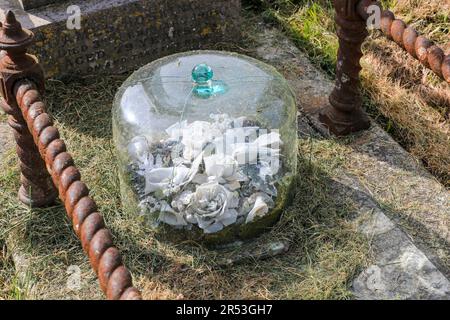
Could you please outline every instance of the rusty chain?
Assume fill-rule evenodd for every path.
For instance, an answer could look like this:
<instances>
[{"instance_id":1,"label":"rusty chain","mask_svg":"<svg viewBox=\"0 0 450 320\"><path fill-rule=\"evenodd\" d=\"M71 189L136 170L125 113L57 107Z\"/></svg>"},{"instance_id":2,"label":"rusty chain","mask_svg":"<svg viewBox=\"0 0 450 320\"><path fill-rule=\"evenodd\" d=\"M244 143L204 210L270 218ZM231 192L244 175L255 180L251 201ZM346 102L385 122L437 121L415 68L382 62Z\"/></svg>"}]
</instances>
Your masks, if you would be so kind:
<instances>
[{"instance_id":1,"label":"rusty chain","mask_svg":"<svg viewBox=\"0 0 450 320\"><path fill-rule=\"evenodd\" d=\"M424 36L420 35L413 27L409 26L403 21L401 19L397 19L392 11L388 10L383 10L382 6L377 2L372 0L361 0L358 5L357 9L359 13L364 20L367 20L369 16L367 12L367 8L372 5L378 6L380 8L381 16L380 26L383 33L388 39L392 40L409 53L413 57L417 59L425 66L430 69L436 74L450 84L450 54L446 55L442 49Z\"/></svg>"},{"instance_id":2,"label":"rusty chain","mask_svg":"<svg viewBox=\"0 0 450 320\"><path fill-rule=\"evenodd\" d=\"M28 80L22 80L17 83L14 88L17 104L20 109L36 146L46 165L54 184L58 189L60 198L64 203L68 217L72 220L74 231L80 239L84 250L88 255L92 266L98 277L101 287L108 299L141 299L139 291L132 286L132 279L130 273L123 264L118 248L114 247L111 234L105 225L102 215L98 212L96 203L89 195L89 189L81 180L80 172L76 167L73 159L67 151L65 143L60 137L58 129L54 127L51 118L46 112L41 96L34 83Z\"/></svg>"},{"instance_id":3,"label":"rusty chain","mask_svg":"<svg viewBox=\"0 0 450 320\"><path fill-rule=\"evenodd\" d=\"M33 207L44 207L53 203L58 193L65 206L68 216L72 221L75 232L80 239L83 247L99 280L101 289L105 292L108 299L141 300L141 293L133 287L131 274L124 265L119 251L113 244L112 235L106 227L102 216L97 210L97 205L89 195L89 189L81 180L81 176L58 131L53 125L51 118L46 112L44 103L41 95L44 91L44 75L36 57L27 53L27 47L33 43L34 34L30 31L22 28L12 11L8 11L4 22L0 24L0 105L9 116L9 124L14 131L21 172L21 185L18 198L24 203Z\"/></svg>"}]
</instances>

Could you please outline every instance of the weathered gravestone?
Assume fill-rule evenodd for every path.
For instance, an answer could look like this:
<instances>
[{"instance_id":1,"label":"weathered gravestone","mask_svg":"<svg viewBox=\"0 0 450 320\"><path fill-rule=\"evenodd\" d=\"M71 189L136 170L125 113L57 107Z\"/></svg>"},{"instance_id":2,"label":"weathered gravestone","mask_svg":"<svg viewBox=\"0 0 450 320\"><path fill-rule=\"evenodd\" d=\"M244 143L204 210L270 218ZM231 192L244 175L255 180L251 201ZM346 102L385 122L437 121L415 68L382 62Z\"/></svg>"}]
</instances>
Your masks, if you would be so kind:
<instances>
[{"instance_id":1,"label":"weathered gravestone","mask_svg":"<svg viewBox=\"0 0 450 320\"><path fill-rule=\"evenodd\" d=\"M58 2L58 0L19 0L20 5L21 3L22 8L26 10L40 7Z\"/></svg>"},{"instance_id":2,"label":"weathered gravestone","mask_svg":"<svg viewBox=\"0 0 450 320\"><path fill-rule=\"evenodd\" d=\"M36 33L36 44L33 49L43 65L47 77L58 77L68 75L80 75L108 73L119 73L137 68L157 58L177 52L196 49L216 49L218 43L235 42L240 38L239 16L240 12L240 0L172 0L88 0L77 3L81 14L80 29L69 29L67 21L74 22L73 2L64 0L11 0L0 0L0 17L9 10L13 10L21 24Z\"/></svg>"}]
</instances>

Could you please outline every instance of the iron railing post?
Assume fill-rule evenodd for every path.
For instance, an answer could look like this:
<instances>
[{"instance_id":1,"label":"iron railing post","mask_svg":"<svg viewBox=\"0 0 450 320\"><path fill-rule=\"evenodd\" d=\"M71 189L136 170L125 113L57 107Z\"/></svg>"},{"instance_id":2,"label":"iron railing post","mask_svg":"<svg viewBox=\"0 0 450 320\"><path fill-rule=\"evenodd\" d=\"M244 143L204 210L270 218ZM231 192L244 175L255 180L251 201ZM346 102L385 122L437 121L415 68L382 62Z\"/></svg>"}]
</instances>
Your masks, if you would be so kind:
<instances>
[{"instance_id":1,"label":"iron railing post","mask_svg":"<svg viewBox=\"0 0 450 320\"><path fill-rule=\"evenodd\" d=\"M437 75L450 84L450 55L446 55L444 51L425 37L419 35L417 31L400 20L395 18L394 14L388 10L384 10L379 2L372 0L334 0L334 5L336 12L337 33L339 40L336 75L336 85L329 99L330 104L320 111L319 120L335 135L341 136L369 128L370 124L369 118L362 109L361 85L359 76L361 69L360 61L362 57L361 46L368 35L366 21L369 17L368 8L376 5L381 13L380 20L382 33L395 42Z\"/></svg>"},{"instance_id":2,"label":"iron railing post","mask_svg":"<svg viewBox=\"0 0 450 320\"><path fill-rule=\"evenodd\" d=\"M89 189L81 180L81 175L59 134L46 111L42 97L44 80L42 71L36 58L26 53L26 48L32 43L33 35L29 30L24 31L12 12L8 12L5 22L0 30L0 48L7 52L0 57L0 80L3 108L10 116L9 122L15 133L22 174L22 186L19 192L20 201L36 206L46 205L54 201L58 193L65 206L68 216L72 220L74 231L81 241L83 247L99 280L101 288L109 300L141 300L141 293L133 286L132 277L128 269L124 266L121 255L113 243L112 235L105 225L103 217L97 210L97 205L89 195ZM27 193L28 188L31 192Z\"/></svg>"},{"instance_id":3,"label":"iron railing post","mask_svg":"<svg viewBox=\"0 0 450 320\"><path fill-rule=\"evenodd\" d=\"M27 48L33 41L34 36L32 32L22 29L21 25L16 19L12 11L7 12L5 22L0 27L0 50L4 50L0 56L0 91L2 98L0 102L2 108L9 116L8 122L13 131L17 146L16 148L19 159L19 163L21 171L21 186L19 190L19 199L24 203L33 207L44 207L53 203L57 196L56 190L31 134L19 108L17 103L23 103L29 107L33 106L34 116L37 116L42 108L36 101L37 97L33 95L24 96L23 101L17 102L14 92L14 86L18 80L25 78L32 80L37 86L40 92L44 92L44 78L42 70L34 56L27 54Z\"/></svg>"},{"instance_id":4,"label":"iron railing post","mask_svg":"<svg viewBox=\"0 0 450 320\"><path fill-rule=\"evenodd\" d=\"M362 17L357 13L357 6L360 0L334 0L334 5L336 12L337 33L339 40L339 47L337 60L336 79L336 84L334 89L329 98L330 104L322 110L319 116L320 121L327 126L332 133L336 135L341 136L369 128L370 124L369 118L362 109L362 99L360 91L360 81L359 74L361 70L360 60L362 57L361 46L368 35L366 24Z\"/></svg>"}]
</instances>

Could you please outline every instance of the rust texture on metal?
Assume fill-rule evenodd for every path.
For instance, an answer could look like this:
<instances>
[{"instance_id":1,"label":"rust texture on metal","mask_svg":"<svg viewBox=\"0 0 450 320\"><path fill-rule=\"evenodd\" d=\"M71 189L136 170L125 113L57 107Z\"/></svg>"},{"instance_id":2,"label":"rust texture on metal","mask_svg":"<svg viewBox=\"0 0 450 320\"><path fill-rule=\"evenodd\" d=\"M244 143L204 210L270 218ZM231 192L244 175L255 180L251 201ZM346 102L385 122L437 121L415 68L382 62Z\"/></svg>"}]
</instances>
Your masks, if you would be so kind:
<instances>
[{"instance_id":1,"label":"rust texture on metal","mask_svg":"<svg viewBox=\"0 0 450 320\"><path fill-rule=\"evenodd\" d=\"M33 56L26 54L26 48L33 42L33 33L22 29L20 24L11 11L7 13L6 18L0 29L0 50L4 50L0 60L0 77L1 107L9 116L8 122L13 131L17 146L16 149L18 155L21 172L21 186L19 190L19 199L28 206L39 207L50 205L56 200L57 193L52 181L48 173L44 162L41 157L31 134L14 98L13 89L14 84L20 79L24 77L30 78L37 83L43 84L43 73L36 60ZM36 96L29 95L24 101L25 104L29 105L35 102ZM41 105L36 105L35 109L41 108ZM43 90L43 85L38 89Z\"/></svg>"},{"instance_id":2,"label":"rust texture on metal","mask_svg":"<svg viewBox=\"0 0 450 320\"><path fill-rule=\"evenodd\" d=\"M436 74L450 84L450 54L445 55L444 51L441 48L425 37L420 35L413 27L409 26L403 21L395 17L394 13L389 10L383 10L382 6L377 2L372 0L361 0L357 8L359 14L365 21L369 16L366 9L370 6L374 5L379 7L381 14L381 30L386 37L396 42L401 47L407 51L411 56L417 59L425 66L430 69Z\"/></svg>"},{"instance_id":3,"label":"rust texture on metal","mask_svg":"<svg viewBox=\"0 0 450 320\"><path fill-rule=\"evenodd\" d=\"M321 110L319 117L320 121L334 134L340 136L366 129L370 126L370 121L362 109L362 103L359 74L361 70L360 60L362 57L361 46L368 34L366 21L370 18L371 13L381 12L380 28L384 35L395 42L420 62L450 84L450 55L445 55L444 51L428 39L422 36L413 28L401 20L395 18L394 14L388 10L383 11L382 6L379 2L371 0L333 0L336 14L337 33L339 40L336 75L336 85L329 99L330 104Z\"/></svg>"},{"instance_id":4,"label":"rust texture on metal","mask_svg":"<svg viewBox=\"0 0 450 320\"><path fill-rule=\"evenodd\" d=\"M42 72L36 59L26 53L27 46L31 45L33 35L28 30L23 30L12 12L8 12L6 20L0 31L0 49L7 51L0 61L0 69L3 101L2 105L11 118L9 122L15 133L22 174L21 200L25 202L29 200L23 193L31 189L31 202L37 206L44 206L53 201L58 193L65 206L68 216L72 220L74 230L80 239L83 248L89 257L92 266L97 274L101 287L108 299L141 300L141 293L133 287L131 274L123 264L119 251L113 244L112 236L106 227L102 215L98 212L96 203L89 195L89 189L81 180L81 175L59 134L58 129L53 126L50 116L46 112L42 97L43 81Z\"/></svg>"},{"instance_id":5,"label":"rust texture on metal","mask_svg":"<svg viewBox=\"0 0 450 320\"><path fill-rule=\"evenodd\" d=\"M332 133L336 135L341 136L369 128L370 124L369 118L362 109L362 99L360 91L360 81L359 74L361 70L360 60L362 57L361 45L369 34L366 28L365 20L358 14L357 10L358 0L334 0L334 5L336 12L337 33L339 38L339 47L337 60L336 79L336 85L329 99L330 105L324 108L321 112L319 116L320 121L327 126Z\"/></svg>"}]
</instances>

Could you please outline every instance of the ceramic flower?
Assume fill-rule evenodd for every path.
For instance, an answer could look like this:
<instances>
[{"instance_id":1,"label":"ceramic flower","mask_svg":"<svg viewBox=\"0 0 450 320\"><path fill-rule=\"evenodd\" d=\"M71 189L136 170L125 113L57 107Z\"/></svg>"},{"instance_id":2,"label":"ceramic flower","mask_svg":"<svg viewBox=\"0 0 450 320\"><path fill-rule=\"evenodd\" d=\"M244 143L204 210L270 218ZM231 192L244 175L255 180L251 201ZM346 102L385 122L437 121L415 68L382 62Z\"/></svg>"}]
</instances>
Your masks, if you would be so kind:
<instances>
[{"instance_id":1,"label":"ceramic flower","mask_svg":"<svg viewBox=\"0 0 450 320\"><path fill-rule=\"evenodd\" d=\"M280 147L282 143L279 133L255 126L256 122L247 121L244 117L232 118L225 114L210 114L211 121L195 121L191 123L185 120L177 123L166 129L167 137L151 147L144 136L135 137L129 145L129 153L137 165L140 174L145 177L145 197L141 204L141 212L150 214L159 212L159 221L177 227L191 227L194 223L207 234L217 232L234 223L250 223L267 214L274 205L273 199L277 196L275 177L280 167ZM252 126L244 126L245 122Z\"/></svg>"},{"instance_id":2,"label":"ceramic flower","mask_svg":"<svg viewBox=\"0 0 450 320\"><path fill-rule=\"evenodd\" d=\"M129 143L128 148L128 153L133 161L137 163L140 170L142 171L147 167L153 165L154 159L152 154L150 153L149 148L148 140L143 136L138 136L133 138L131 142Z\"/></svg>"},{"instance_id":3,"label":"ceramic flower","mask_svg":"<svg viewBox=\"0 0 450 320\"><path fill-rule=\"evenodd\" d=\"M208 122L204 121L196 121L184 128L181 142L184 146L183 157L188 160L191 160L197 157L203 151L206 146L218 136L222 134L219 128L217 128L212 124Z\"/></svg>"},{"instance_id":4,"label":"ceramic flower","mask_svg":"<svg viewBox=\"0 0 450 320\"><path fill-rule=\"evenodd\" d=\"M256 200L254 206L247 216L246 221L246 223L250 223L250 222L254 221L255 218L260 217L261 217L267 214L269 210L269 208L263 197L260 196L256 198Z\"/></svg>"},{"instance_id":5,"label":"ceramic flower","mask_svg":"<svg viewBox=\"0 0 450 320\"><path fill-rule=\"evenodd\" d=\"M145 191L147 194L157 192L164 194L166 196L180 191L182 187L189 183L196 176L204 154L200 153L192 164L191 168L181 165L176 167L160 168L149 168L147 172L144 173L146 180Z\"/></svg>"},{"instance_id":6,"label":"ceramic flower","mask_svg":"<svg viewBox=\"0 0 450 320\"><path fill-rule=\"evenodd\" d=\"M223 186L216 182L211 182L198 186L195 192L192 196L191 201L187 209L186 220L191 223L196 224L207 233L214 233L223 229L223 228L236 222L238 214L236 210L239 201L236 193L233 193L229 191Z\"/></svg>"},{"instance_id":7,"label":"ceramic flower","mask_svg":"<svg viewBox=\"0 0 450 320\"><path fill-rule=\"evenodd\" d=\"M238 163L233 157L225 155L216 155L218 154L207 157L204 158L205 168L205 173L210 177L224 178L227 179L232 178L235 174L238 167Z\"/></svg>"},{"instance_id":8,"label":"ceramic flower","mask_svg":"<svg viewBox=\"0 0 450 320\"><path fill-rule=\"evenodd\" d=\"M268 213L269 207L273 207L274 204L272 199L266 194L262 192L259 192L254 194L250 197L244 200L240 213L241 216L247 214L246 221L244 222L248 223L252 222L257 218L262 217Z\"/></svg>"},{"instance_id":9,"label":"ceramic flower","mask_svg":"<svg viewBox=\"0 0 450 320\"><path fill-rule=\"evenodd\" d=\"M228 129L231 128L235 128L242 127L244 122L246 118L244 117L235 118L231 118L228 114L212 114L211 113L210 118L214 120L214 125L215 127L223 132Z\"/></svg>"},{"instance_id":10,"label":"ceramic flower","mask_svg":"<svg viewBox=\"0 0 450 320\"><path fill-rule=\"evenodd\" d=\"M159 216L159 221L163 222L170 225L178 227L187 225L187 223L184 218L182 213L178 212L175 211L167 202L163 201L161 203L160 215Z\"/></svg>"}]
</instances>

